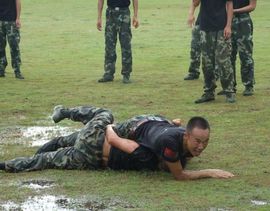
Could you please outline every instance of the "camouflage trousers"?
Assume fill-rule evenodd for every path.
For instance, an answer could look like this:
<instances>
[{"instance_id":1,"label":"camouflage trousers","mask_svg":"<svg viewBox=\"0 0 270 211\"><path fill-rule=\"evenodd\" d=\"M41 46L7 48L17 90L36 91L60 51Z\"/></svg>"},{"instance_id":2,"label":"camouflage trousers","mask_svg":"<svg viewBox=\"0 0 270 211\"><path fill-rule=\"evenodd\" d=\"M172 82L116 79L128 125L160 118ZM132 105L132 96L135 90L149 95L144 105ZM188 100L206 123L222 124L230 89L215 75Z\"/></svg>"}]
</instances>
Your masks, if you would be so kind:
<instances>
[{"instance_id":1,"label":"camouflage trousers","mask_svg":"<svg viewBox=\"0 0 270 211\"><path fill-rule=\"evenodd\" d=\"M230 59L231 55L231 40L229 39L225 40L223 34L223 30L221 31L213 32L209 32L201 31L202 59L202 68L204 76L204 93L214 93L216 86L217 75L219 76L223 90L227 93L234 93L234 79L233 70Z\"/></svg>"},{"instance_id":2,"label":"camouflage trousers","mask_svg":"<svg viewBox=\"0 0 270 211\"><path fill-rule=\"evenodd\" d=\"M52 140L47 146L39 150L38 153L31 157L20 157L5 162L6 171L10 172L31 171L53 168L66 169L97 169L102 167L102 153L105 136L105 130L107 125L113 123L113 116L109 110L92 107L78 107L76 108L70 109L70 114L71 120L81 122L85 124L84 128L79 132L72 134L68 137L64 137ZM61 145L51 147L50 145L56 144L56 143ZM56 151L50 151L52 150L58 150Z\"/></svg>"},{"instance_id":3,"label":"camouflage trousers","mask_svg":"<svg viewBox=\"0 0 270 211\"><path fill-rule=\"evenodd\" d=\"M13 67L15 73L19 73L20 71L21 60L20 53L19 45L20 41L20 33L18 28L17 27L15 22L1 21L0 22L0 72L4 72L6 67L8 63L7 61L5 48L6 48L7 41L8 41L10 48L11 57L12 69Z\"/></svg>"},{"instance_id":4,"label":"camouflage trousers","mask_svg":"<svg viewBox=\"0 0 270 211\"><path fill-rule=\"evenodd\" d=\"M236 58L238 52L241 63L241 76L242 82L244 86L253 87L254 83L255 83L254 74L254 70L253 49L253 23L251 19L249 14L239 14L234 16L232 24L232 51L231 60L233 68L234 74L235 79L236 77ZM236 86L236 81L235 83L235 88Z\"/></svg>"},{"instance_id":5,"label":"camouflage trousers","mask_svg":"<svg viewBox=\"0 0 270 211\"><path fill-rule=\"evenodd\" d=\"M191 50L190 53L190 60L189 73L192 75L199 75L200 73L201 54L201 45L200 30L200 26L196 24L192 30Z\"/></svg>"},{"instance_id":6,"label":"camouflage trousers","mask_svg":"<svg viewBox=\"0 0 270 211\"><path fill-rule=\"evenodd\" d=\"M106 17L105 40L105 61L104 68L105 72L104 74L104 78L109 78L113 79L115 71L115 65L117 57L116 51L117 37L118 36L120 41L122 56L122 67L121 74L124 75L129 76L132 71L132 58L131 41L132 37L131 28L131 23L130 12L129 8L120 8L118 10L111 8L107 8L106 13Z\"/></svg>"}]
</instances>

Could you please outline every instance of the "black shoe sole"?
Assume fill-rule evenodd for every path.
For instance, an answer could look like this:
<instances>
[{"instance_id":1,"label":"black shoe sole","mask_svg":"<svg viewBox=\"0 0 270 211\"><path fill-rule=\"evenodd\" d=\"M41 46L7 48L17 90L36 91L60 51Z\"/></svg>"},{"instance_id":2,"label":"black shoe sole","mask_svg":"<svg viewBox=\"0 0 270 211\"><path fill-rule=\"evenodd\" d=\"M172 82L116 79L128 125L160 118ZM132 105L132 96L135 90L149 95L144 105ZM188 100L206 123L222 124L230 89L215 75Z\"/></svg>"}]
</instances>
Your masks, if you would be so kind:
<instances>
[{"instance_id":1,"label":"black shoe sole","mask_svg":"<svg viewBox=\"0 0 270 211\"><path fill-rule=\"evenodd\" d=\"M199 99L197 100L193 103L198 104L203 103L215 100L215 98L210 98L205 100L201 100Z\"/></svg>"}]
</instances>

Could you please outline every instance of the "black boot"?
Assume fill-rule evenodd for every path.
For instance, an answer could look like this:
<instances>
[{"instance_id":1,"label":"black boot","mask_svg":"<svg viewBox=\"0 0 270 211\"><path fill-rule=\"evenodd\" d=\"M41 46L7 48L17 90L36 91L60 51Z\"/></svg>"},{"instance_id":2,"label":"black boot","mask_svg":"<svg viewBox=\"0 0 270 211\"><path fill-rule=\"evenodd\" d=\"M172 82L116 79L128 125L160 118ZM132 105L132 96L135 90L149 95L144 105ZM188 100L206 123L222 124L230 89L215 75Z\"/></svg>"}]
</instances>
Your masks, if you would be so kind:
<instances>
[{"instance_id":1,"label":"black boot","mask_svg":"<svg viewBox=\"0 0 270 211\"><path fill-rule=\"evenodd\" d=\"M5 167L5 163L0 163L0 170L5 170L6 168Z\"/></svg>"},{"instance_id":2,"label":"black boot","mask_svg":"<svg viewBox=\"0 0 270 211\"><path fill-rule=\"evenodd\" d=\"M24 79L24 78L20 72L16 72L15 74L15 78L20 79Z\"/></svg>"},{"instance_id":3,"label":"black boot","mask_svg":"<svg viewBox=\"0 0 270 211\"><path fill-rule=\"evenodd\" d=\"M55 123L57 123L66 118L70 118L70 113L69 109L65 108L63 107L65 106L59 105L54 107L54 111L52 115L52 118Z\"/></svg>"}]
</instances>

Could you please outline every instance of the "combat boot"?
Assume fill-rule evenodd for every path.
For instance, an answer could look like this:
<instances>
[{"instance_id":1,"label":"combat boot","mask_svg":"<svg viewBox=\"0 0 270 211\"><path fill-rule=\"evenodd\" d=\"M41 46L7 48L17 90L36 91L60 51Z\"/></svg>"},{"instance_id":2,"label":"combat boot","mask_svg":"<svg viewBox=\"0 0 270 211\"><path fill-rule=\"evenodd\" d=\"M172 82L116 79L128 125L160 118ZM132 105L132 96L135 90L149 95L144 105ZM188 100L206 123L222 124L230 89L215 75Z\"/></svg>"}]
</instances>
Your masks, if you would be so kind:
<instances>
[{"instance_id":1,"label":"combat boot","mask_svg":"<svg viewBox=\"0 0 270 211\"><path fill-rule=\"evenodd\" d=\"M254 93L253 87L247 86L246 86L244 91L243 92L243 96L252 96Z\"/></svg>"},{"instance_id":2,"label":"combat boot","mask_svg":"<svg viewBox=\"0 0 270 211\"><path fill-rule=\"evenodd\" d=\"M193 74L189 73L188 75L184 77L184 80L195 80L199 78L199 74Z\"/></svg>"},{"instance_id":3,"label":"combat boot","mask_svg":"<svg viewBox=\"0 0 270 211\"><path fill-rule=\"evenodd\" d=\"M124 75L122 81L125 85L126 84L131 83L130 77L126 75Z\"/></svg>"},{"instance_id":4,"label":"combat boot","mask_svg":"<svg viewBox=\"0 0 270 211\"><path fill-rule=\"evenodd\" d=\"M20 79L24 79L24 78L20 72L16 72L15 74L15 78Z\"/></svg>"},{"instance_id":5,"label":"combat boot","mask_svg":"<svg viewBox=\"0 0 270 211\"><path fill-rule=\"evenodd\" d=\"M68 108L67 110L64 106L60 105L58 105L54 107L54 112L53 110L52 118L55 123L57 123L66 118L70 118L70 112Z\"/></svg>"},{"instance_id":6,"label":"combat boot","mask_svg":"<svg viewBox=\"0 0 270 211\"><path fill-rule=\"evenodd\" d=\"M215 100L215 98L214 93L205 93L201 96L202 97L198 99L194 102L197 104L211 101Z\"/></svg>"},{"instance_id":7,"label":"combat boot","mask_svg":"<svg viewBox=\"0 0 270 211\"><path fill-rule=\"evenodd\" d=\"M110 76L103 76L102 78L97 81L100 83L110 82L113 81L114 78Z\"/></svg>"},{"instance_id":8,"label":"combat boot","mask_svg":"<svg viewBox=\"0 0 270 211\"><path fill-rule=\"evenodd\" d=\"M229 103L235 103L236 101L235 97L235 93L226 93L226 102Z\"/></svg>"},{"instance_id":9,"label":"combat boot","mask_svg":"<svg viewBox=\"0 0 270 211\"><path fill-rule=\"evenodd\" d=\"M5 72L1 70L0 73L0 77L5 77Z\"/></svg>"}]
</instances>

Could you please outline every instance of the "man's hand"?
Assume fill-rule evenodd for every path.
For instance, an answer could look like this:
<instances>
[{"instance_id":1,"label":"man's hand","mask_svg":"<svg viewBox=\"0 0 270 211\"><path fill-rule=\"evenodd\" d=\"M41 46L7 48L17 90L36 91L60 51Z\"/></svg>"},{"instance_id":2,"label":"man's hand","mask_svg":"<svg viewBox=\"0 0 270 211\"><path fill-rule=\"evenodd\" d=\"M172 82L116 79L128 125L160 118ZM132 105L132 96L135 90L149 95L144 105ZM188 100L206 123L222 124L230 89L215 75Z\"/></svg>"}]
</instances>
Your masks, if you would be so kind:
<instances>
[{"instance_id":1,"label":"man's hand","mask_svg":"<svg viewBox=\"0 0 270 211\"><path fill-rule=\"evenodd\" d=\"M192 28L194 25L195 19L194 15L189 15L187 22L188 26Z\"/></svg>"},{"instance_id":2,"label":"man's hand","mask_svg":"<svg viewBox=\"0 0 270 211\"><path fill-rule=\"evenodd\" d=\"M19 28L21 28L21 23L20 19L16 19L15 24L16 22L16 27Z\"/></svg>"},{"instance_id":3,"label":"man's hand","mask_svg":"<svg viewBox=\"0 0 270 211\"><path fill-rule=\"evenodd\" d=\"M223 170L217 169L210 169L206 170L209 171L209 175L213 178L218 178L225 179L230 178L235 176L235 175L229 172Z\"/></svg>"},{"instance_id":4,"label":"man's hand","mask_svg":"<svg viewBox=\"0 0 270 211\"><path fill-rule=\"evenodd\" d=\"M183 122L182 121L181 119L174 119L173 118L172 123L177 126L181 126Z\"/></svg>"},{"instance_id":5,"label":"man's hand","mask_svg":"<svg viewBox=\"0 0 270 211\"><path fill-rule=\"evenodd\" d=\"M230 38L231 36L232 30L231 32L231 27L227 26L224 28L224 37L226 40Z\"/></svg>"},{"instance_id":6,"label":"man's hand","mask_svg":"<svg viewBox=\"0 0 270 211\"><path fill-rule=\"evenodd\" d=\"M99 19L97 21L97 28L100 32L102 29L102 21L103 20Z\"/></svg>"},{"instance_id":7,"label":"man's hand","mask_svg":"<svg viewBox=\"0 0 270 211\"><path fill-rule=\"evenodd\" d=\"M133 16L132 25L136 28L140 27L139 26L139 21L137 17Z\"/></svg>"}]
</instances>

